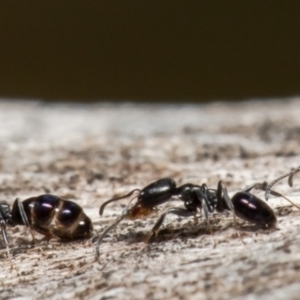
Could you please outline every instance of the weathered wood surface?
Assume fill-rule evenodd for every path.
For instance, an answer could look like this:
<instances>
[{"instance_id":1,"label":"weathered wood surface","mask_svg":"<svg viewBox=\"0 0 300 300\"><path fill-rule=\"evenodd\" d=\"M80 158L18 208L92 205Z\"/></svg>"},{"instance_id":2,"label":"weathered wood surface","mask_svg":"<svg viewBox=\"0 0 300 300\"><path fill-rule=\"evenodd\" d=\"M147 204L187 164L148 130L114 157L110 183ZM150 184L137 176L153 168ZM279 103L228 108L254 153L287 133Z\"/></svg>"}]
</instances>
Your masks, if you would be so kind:
<instances>
[{"instance_id":1,"label":"weathered wood surface","mask_svg":"<svg viewBox=\"0 0 300 300\"><path fill-rule=\"evenodd\" d=\"M231 195L237 191L254 182L268 181L300 165L300 102L295 99L267 102L251 101L238 104L224 103L215 103L207 105L171 105L159 106L128 104L56 105L33 102L0 101L0 181L1 199L11 202L17 197L24 198L48 192L77 201L92 219L96 232L100 232L119 215L126 200L108 206L103 217L98 216L98 209L102 202L117 194L125 193L136 187L142 187L161 177L172 177L178 182L206 183L211 187L215 187L219 179L224 180ZM271 198L270 205L275 209L279 221L277 230L263 230L239 220L239 226L245 245L237 237L231 214L216 214L212 220L215 239L219 245L213 249L213 239L207 232L204 221L200 220L195 226L193 219L181 219L172 216L168 217L156 240L147 247L143 242L148 230L153 226L157 216L134 222L124 221L106 237L101 245L100 263L94 263L94 248L91 240L63 243L54 239L47 243L43 241L33 246L27 230L23 227L8 228L13 268L7 258L4 243L0 241L1 250L0 299L237 299L299 299L300 239L300 212L281 199ZM295 185L292 190L284 179L275 188L300 203L299 176L295 178ZM180 206L180 201L171 203ZM257 192L262 198L263 192Z\"/></svg>"}]
</instances>

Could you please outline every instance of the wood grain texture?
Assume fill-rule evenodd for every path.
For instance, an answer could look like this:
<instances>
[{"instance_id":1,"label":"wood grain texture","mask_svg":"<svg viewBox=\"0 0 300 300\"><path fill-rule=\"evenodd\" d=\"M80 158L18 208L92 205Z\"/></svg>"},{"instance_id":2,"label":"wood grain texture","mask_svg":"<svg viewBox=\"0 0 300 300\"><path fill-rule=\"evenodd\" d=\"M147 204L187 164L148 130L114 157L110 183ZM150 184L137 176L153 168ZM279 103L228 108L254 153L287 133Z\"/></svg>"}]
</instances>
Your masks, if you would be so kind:
<instances>
[{"instance_id":1,"label":"wood grain texture","mask_svg":"<svg viewBox=\"0 0 300 300\"><path fill-rule=\"evenodd\" d=\"M88 105L52 104L4 101L0 101L0 182L1 200L12 202L16 197L25 198L45 193L52 193L75 201L81 205L94 222L95 232L100 232L119 215L126 200L114 203L107 207L103 217L97 215L101 203L115 195L126 193L135 188L140 188L159 178L172 177L178 182L206 183L213 188L221 178L227 185L230 195L255 182L269 181L300 165L300 121L299 117L300 103L297 99L288 99L280 101L252 101L237 103L215 103L204 105L154 105L125 103L116 105L108 103ZM201 218L197 225L192 218L182 219L171 216L167 218L156 240L148 246L142 243L148 231L154 224L158 214L143 220L123 222L103 240L99 264L94 262L94 253L93 239L68 243L53 240L33 245L27 230L22 227L7 228L13 259L13 268L7 259L4 244L0 239L1 250L0 299L229 299L298 299L300 288L299 284L300 252L300 212L282 199L271 198L269 202L276 212L278 219L278 230L262 230L239 219L239 226L245 245L239 240L230 214L216 214L211 218L217 247L213 248L213 240ZM276 185L276 190L280 191L298 203L300 197L298 175L292 190L285 180ZM161 212L171 204L160 207ZM182 205L178 200L171 205ZM263 192L256 193L263 198Z\"/></svg>"}]
</instances>

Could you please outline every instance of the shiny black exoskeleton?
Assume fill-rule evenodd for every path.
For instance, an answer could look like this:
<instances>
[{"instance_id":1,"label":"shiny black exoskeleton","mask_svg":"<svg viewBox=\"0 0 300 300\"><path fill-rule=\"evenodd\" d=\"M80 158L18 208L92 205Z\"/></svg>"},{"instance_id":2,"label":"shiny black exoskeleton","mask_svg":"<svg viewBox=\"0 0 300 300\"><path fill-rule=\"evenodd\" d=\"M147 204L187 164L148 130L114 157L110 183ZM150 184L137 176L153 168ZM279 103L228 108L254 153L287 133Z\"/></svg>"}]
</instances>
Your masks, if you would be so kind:
<instances>
[{"instance_id":1,"label":"shiny black exoskeleton","mask_svg":"<svg viewBox=\"0 0 300 300\"><path fill-rule=\"evenodd\" d=\"M48 238L55 237L61 239L71 240L81 238L87 238L92 235L93 227L91 220L86 215L80 206L72 201L66 200L50 194L46 194L35 197L31 197L23 201L19 199L15 200L12 207L5 201L0 202L0 223L2 236L8 249L8 240L6 232L6 225L13 226L20 225L24 225L28 227L33 237L32 229L44 235Z\"/></svg>"},{"instance_id":2,"label":"shiny black exoskeleton","mask_svg":"<svg viewBox=\"0 0 300 300\"><path fill-rule=\"evenodd\" d=\"M274 227L276 223L276 218L273 211L268 204L259 198L252 194L248 192L238 192L231 198L234 208L234 213L240 218L254 224L260 225L264 227Z\"/></svg>"},{"instance_id":3,"label":"shiny black exoskeleton","mask_svg":"<svg viewBox=\"0 0 300 300\"><path fill-rule=\"evenodd\" d=\"M201 185L187 184L177 187L175 181L170 178L163 178L152 183L140 190L136 189L125 195L111 199L103 203L100 208L99 214L102 215L106 205L112 202L132 196L137 191L137 202L131 207L127 206L120 217L99 236L96 251L97 259L99 255L99 246L101 241L107 233L111 229L124 219L134 219L146 216L152 213L157 206L169 201L174 195L183 201L185 208L174 207L170 208L162 214L148 235L147 242L157 233L167 214L173 214L184 217L196 216L197 212L202 211L210 230L209 219L209 213L216 212L223 212L228 209L240 218L249 222L267 227L273 227L276 223L276 218L272 209L262 200L250 193L251 189L256 188L265 190L267 184L255 184L237 193L230 199L226 188L223 182L219 181L217 189L209 189L205 184ZM278 192L270 191L274 196L282 196Z\"/></svg>"}]
</instances>

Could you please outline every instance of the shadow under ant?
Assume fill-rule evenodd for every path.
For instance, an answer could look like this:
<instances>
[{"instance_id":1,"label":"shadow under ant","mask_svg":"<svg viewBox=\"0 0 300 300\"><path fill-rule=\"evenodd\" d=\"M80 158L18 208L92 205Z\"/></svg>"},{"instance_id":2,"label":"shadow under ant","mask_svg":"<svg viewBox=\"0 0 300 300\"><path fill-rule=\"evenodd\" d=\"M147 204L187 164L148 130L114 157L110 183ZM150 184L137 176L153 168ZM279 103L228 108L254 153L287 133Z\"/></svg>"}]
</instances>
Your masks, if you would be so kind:
<instances>
[{"instance_id":1,"label":"shadow under ant","mask_svg":"<svg viewBox=\"0 0 300 300\"><path fill-rule=\"evenodd\" d=\"M10 249L10 250L12 257L16 257L18 255L23 254L30 250L35 249L39 249L43 251L46 250L53 250L53 248L60 248L60 245L67 245L71 244L71 245L84 243L89 240L88 238L84 239L76 239L72 240L64 239L60 239L44 237L40 238L35 238L35 240L31 240L25 237L18 237L16 238L15 238L13 243L15 246L11 248ZM4 247L5 253L5 255L3 252L3 257L7 257L6 249ZM1 253L0 255L0 259L2 257ZM0 246L2 250L2 245L0 245Z\"/></svg>"},{"instance_id":2,"label":"shadow under ant","mask_svg":"<svg viewBox=\"0 0 300 300\"><path fill-rule=\"evenodd\" d=\"M145 245L151 246L152 245L157 245L161 243L178 239L183 240L192 239L196 239L201 236L211 236L218 235L222 234L231 229L235 230L238 229L241 233L244 232L252 233L261 232L268 235L271 231L279 229L274 228L269 229L261 225L255 224L237 223L237 228L232 219L232 222L227 219L217 218L212 218L210 221L211 229L213 234L208 230L206 222L204 220L203 222L199 221L195 224L193 220L186 223L182 226L178 226L177 228L172 227L170 224L160 230L157 236L148 243L146 243L149 234L148 231L136 231L132 230L124 234L118 234L118 236L114 236L113 239L118 242L123 241L128 245L132 245L138 243L145 243ZM95 236L92 240L93 243L97 241ZM105 238L101 243L106 243Z\"/></svg>"}]
</instances>

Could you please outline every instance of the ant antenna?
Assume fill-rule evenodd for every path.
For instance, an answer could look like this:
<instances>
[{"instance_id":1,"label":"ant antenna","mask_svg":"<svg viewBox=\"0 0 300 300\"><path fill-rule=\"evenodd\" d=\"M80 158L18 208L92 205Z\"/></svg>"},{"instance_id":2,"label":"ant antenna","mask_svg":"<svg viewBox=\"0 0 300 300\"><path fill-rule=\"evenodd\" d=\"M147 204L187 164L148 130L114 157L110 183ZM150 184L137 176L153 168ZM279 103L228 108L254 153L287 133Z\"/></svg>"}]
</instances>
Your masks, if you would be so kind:
<instances>
[{"instance_id":1,"label":"ant antenna","mask_svg":"<svg viewBox=\"0 0 300 300\"><path fill-rule=\"evenodd\" d=\"M126 214L123 214L115 220L110 226L108 226L98 238L96 248L96 255L95 259L98 260L100 255L100 244L103 239L109 231L118 225L126 216Z\"/></svg>"},{"instance_id":2,"label":"ant antenna","mask_svg":"<svg viewBox=\"0 0 300 300\"><path fill-rule=\"evenodd\" d=\"M100 244L103 239L109 231L110 231L114 228L124 219L128 216L129 208L129 207L131 203L136 197L130 200L130 201L123 210L122 213L122 215L117 218L111 225L106 228L98 238L96 248L96 260L98 260L100 255ZM135 190L133 190L128 194L122 197L118 197L121 198L125 198L126 196L130 196ZM108 202L112 202L112 200L117 200L119 199L115 198L105 202L104 204ZM103 210L102 211L103 213Z\"/></svg>"},{"instance_id":3,"label":"ant antenna","mask_svg":"<svg viewBox=\"0 0 300 300\"><path fill-rule=\"evenodd\" d=\"M140 189L135 189L133 190L127 194L122 196L116 197L108 200L102 204L99 210L100 217L101 216L102 216L104 209L109 203L123 199L129 197L135 192L137 191L140 192Z\"/></svg>"}]
</instances>

